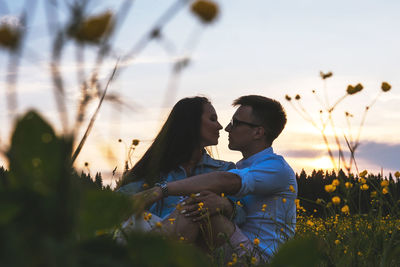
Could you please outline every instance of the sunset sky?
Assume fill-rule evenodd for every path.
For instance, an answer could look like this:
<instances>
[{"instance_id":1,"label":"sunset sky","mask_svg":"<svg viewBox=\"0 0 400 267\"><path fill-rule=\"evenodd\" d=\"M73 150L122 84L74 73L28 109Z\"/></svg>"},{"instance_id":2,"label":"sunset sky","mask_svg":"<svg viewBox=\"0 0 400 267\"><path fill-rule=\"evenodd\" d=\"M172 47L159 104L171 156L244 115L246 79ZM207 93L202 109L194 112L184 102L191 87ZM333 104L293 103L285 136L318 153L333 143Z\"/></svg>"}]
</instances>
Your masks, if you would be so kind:
<instances>
[{"instance_id":1,"label":"sunset sky","mask_svg":"<svg viewBox=\"0 0 400 267\"><path fill-rule=\"evenodd\" d=\"M359 171L366 169L376 174L382 170L385 175L400 169L400 32L400 2L396 0L331 1L319 0L254 1L219 0L220 14L215 22L205 26L190 11L189 6L184 7L162 30L163 39L149 43L133 61L125 61L116 80L109 87L109 93L119 95L124 104L104 103L91 134L76 162L76 167L84 170L84 163L89 162L90 173L102 172L106 177L115 167L121 172L126 158L126 148L134 138L141 140L132 157L133 164L154 138L173 104L183 97L201 95L209 97L218 113L220 124L226 126L235 110L230 103L240 95L259 94L279 100L286 109L288 120L285 130L273 145L275 152L284 156L295 171L332 168L321 133L301 116L289 102L285 100L285 95L295 96L300 93L302 105L316 122L320 122L319 111L323 108L315 95L325 102L324 85L330 105L345 94L347 86L360 83L365 87L361 92L345 98L333 112L336 132L348 157L348 151L343 136L351 137L344 113L349 112L355 116L351 118L351 135L355 138L366 105L370 105L381 91L381 82L389 82L393 88L388 92L381 93L367 114L356 155ZM30 1L31 5L24 48L18 75L18 115L31 108L38 110L61 132L61 128L50 75L49 64L53 39L49 37L44 1ZM152 26L165 10L176 1L166 0L136 0L132 5L113 41L113 56L108 57L100 73L100 80L105 83L119 56L125 55ZM77 67L75 43L70 40L65 46L61 68L65 80L70 126L72 128L80 95L76 72ZM8 55L2 48L0 55L1 68L0 81L0 146L5 150L12 130L6 104L6 77L13 74L8 71ZM18 24L17 16L23 11L25 1L16 0L0 3L0 19L2 23ZM227 149L227 134L222 130L219 145L213 149L215 157L236 162L241 159L241 153ZM108 10L115 12L125 1L96 1L89 5L89 15L97 15ZM66 4L74 1L58 1L60 6L54 14L59 24L52 20L52 26L65 26L70 16ZM173 88L169 87L173 64L186 56L190 57L189 65L182 71ZM87 46L84 52L85 65L80 67L87 75L92 69L96 46ZM337 159L338 155L332 129L328 127L325 132ZM92 115L98 102L96 98L88 108L88 116ZM333 72L333 76L323 81L319 72ZM0 165L6 165L5 157L0 158ZM85 131L84 126L79 133L79 139Z\"/></svg>"}]
</instances>

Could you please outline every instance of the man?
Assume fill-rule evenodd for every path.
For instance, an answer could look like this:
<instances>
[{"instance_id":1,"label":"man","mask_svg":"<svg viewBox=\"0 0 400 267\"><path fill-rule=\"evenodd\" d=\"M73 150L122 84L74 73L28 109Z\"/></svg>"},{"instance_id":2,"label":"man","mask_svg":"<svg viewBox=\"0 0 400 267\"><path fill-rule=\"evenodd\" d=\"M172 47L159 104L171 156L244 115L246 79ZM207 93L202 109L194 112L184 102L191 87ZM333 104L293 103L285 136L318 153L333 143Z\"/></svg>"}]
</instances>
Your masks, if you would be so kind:
<instances>
[{"instance_id":1,"label":"man","mask_svg":"<svg viewBox=\"0 0 400 267\"><path fill-rule=\"evenodd\" d=\"M145 205L151 204L168 195L188 195L198 193L180 205L163 224L165 233L193 242L197 240L201 231L198 222L207 217L212 228L214 235L209 238L217 247L226 242L217 233L221 232L225 234L233 248L233 252L240 257L249 252L254 255L256 260L267 261L272 255L280 244L294 235L296 219L296 207L295 202L297 189L297 185L294 172L281 156L274 154L271 145L282 131L286 123L286 115L280 103L272 99L255 95L249 95L241 97L234 101L233 106L239 106L230 123L225 129L229 134L229 148L241 152L244 158L237 163L237 169L226 172L214 172L195 176L166 184L162 184L139 194L135 198L147 196ZM239 227L229 220L234 212L234 206L225 198L221 196L222 193L240 198L246 214L246 221Z\"/></svg>"}]
</instances>

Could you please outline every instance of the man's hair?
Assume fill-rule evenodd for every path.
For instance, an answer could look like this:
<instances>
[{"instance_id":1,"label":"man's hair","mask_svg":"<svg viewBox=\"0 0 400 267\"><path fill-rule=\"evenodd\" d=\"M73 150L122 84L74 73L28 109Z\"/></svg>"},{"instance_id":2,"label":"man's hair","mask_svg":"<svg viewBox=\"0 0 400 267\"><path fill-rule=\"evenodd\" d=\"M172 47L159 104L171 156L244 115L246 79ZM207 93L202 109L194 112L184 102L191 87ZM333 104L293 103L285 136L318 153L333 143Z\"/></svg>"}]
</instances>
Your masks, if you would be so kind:
<instances>
[{"instance_id":1,"label":"man's hair","mask_svg":"<svg viewBox=\"0 0 400 267\"><path fill-rule=\"evenodd\" d=\"M265 130L266 141L271 145L274 140L278 137L284 128L287 121L286 116L284 109L281 104L277 101L273 99L262 96L256 95L249 95L245 96L242 96L233 102L233 106L248 106L252 107L252 114L257 121Z\"/></svg>"}]
</instances>

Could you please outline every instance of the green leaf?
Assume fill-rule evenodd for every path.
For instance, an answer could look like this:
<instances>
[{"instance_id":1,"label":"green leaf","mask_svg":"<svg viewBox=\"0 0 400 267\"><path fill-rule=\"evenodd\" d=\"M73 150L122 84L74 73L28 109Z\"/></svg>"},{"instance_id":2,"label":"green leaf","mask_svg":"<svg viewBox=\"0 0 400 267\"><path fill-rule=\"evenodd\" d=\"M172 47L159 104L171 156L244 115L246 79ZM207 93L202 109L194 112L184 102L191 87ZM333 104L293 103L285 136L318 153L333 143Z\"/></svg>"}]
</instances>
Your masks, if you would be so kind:
<instances>
[{"instance_id":1,"label":"green leaf","mask_svg":"<svg viewBox=\"0 0 400 267\"><path fill-rule=\"evenodd\" d=\"M71 140L59 139L56 135L50 124L45 121L36 111L29 111L18 120L12 135L10 150L8 152L8 156L10 164L11 182L14 186L29 188L44 195L54 192L57 187L59 180L68 176L68 163L72 148L72 144Z\"/></svg>"},{"instance_id":2,"label":"green leaf","mask_svg":"<svg viewBox=\"0 0 400 267\"><path fill-rule=\"evenodd\" d=\"M274 267L283 267L281 266L290 267L306 267L317 266L321 262L322 258L322 253L319 245L317 239L308 238L303 239L297 239L291 240L284 244L282 246L272 259L269 266Z\"/></svg>"},{"instance_id":3,"label":"green leaf","mask_svg":"<svg viewBox=\"0 0 400 267\"><path fill-rule=\"evenodd\" d=\"M79 230L82 237L94 236L98 231L105 231L110 230L124 221L132 212L132 201L127 197L121 194L107 190L90 189L82 193L81 205L79 215Z\"/></svg>"}]
</instances>

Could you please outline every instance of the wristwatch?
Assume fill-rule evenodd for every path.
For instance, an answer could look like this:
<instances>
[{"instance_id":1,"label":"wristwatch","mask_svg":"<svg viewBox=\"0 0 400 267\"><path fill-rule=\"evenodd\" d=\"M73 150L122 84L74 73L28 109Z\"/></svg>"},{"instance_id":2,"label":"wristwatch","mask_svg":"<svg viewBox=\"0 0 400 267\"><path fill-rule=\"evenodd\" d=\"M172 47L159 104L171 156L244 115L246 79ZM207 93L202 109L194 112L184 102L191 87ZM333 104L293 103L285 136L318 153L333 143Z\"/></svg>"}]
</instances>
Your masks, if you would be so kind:
<instances>
[{"instance_id":1,"label":"wristwatch","mask_svg":"<svg viewBox=\"0 0 400 267\"><path fill-rule=\"evenodd\" d=\"M168 191L167 182L163 182L161 183L157 183L154 185L160 187L161 191L162 191L162 195L163 197L167 197L168 195Z\"/></svg>"}]
</instances>

